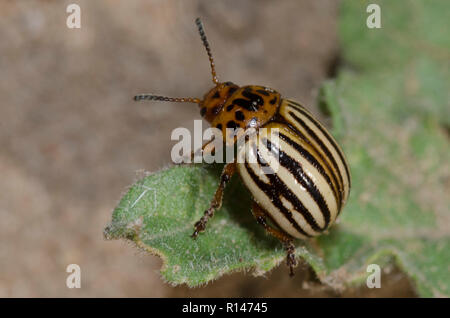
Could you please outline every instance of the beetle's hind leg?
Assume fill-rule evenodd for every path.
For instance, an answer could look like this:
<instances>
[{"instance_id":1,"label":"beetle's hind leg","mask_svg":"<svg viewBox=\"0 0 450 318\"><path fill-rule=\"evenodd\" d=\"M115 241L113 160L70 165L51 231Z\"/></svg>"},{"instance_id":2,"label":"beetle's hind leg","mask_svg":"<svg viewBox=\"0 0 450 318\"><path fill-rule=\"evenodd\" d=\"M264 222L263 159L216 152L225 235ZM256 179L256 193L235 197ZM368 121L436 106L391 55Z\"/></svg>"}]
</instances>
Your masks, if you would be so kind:
<instances>
[{"instance_id":1,"label":"beetle's hind leg","mask_svg":"<svg viewBox=\"0 0 450 318\"><path fill-rule=\"evenodd\" d=\"M258 223L264 227L267 233L268 233L276 238L281 241L286 251L287 255L286 262L287 260L287 266L289 266L290 274L291 277L294 276L294 268L297 264L295 257L295 246L293 242L293 238L281 231L272 227L266 222L267 216L267 212L262 208L255 202L253 202L252 211L253 214Z\"/></svg>"},{"instance_id":2,"label":"beetle's hind leg","mask_svg":"<svg viewBox=\"0 0 450 318\"><path fill-rule=\"evenodd\" d=\"M232 162L225 165L220 178L220 182L218 187L208 209L204 213L202 217L194 226L195 230L192 236L195 240L199 233L205 230L206 224L210 218L214 215L214 211L220 208L222 204L223 194L225 188L227 184L236 170L236 163Z\"/></svg>"}]
</instances>

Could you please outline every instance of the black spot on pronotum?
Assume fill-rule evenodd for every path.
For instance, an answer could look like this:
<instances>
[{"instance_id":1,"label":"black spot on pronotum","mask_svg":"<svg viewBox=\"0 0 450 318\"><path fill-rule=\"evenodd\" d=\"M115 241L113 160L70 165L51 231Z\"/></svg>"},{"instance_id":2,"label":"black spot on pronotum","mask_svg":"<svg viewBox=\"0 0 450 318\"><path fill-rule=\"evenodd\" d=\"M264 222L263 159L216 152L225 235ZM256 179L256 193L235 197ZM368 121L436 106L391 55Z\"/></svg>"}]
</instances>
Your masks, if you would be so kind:
<instances>
[{"instance_id":1,"label":"black spot on pronotum","mask_svg":"<svg viewBox=\"0 0 450 318\"><path fill-rule=\"evenodd\" d=\"M245 120L245 118L244 114L240 111L236 111L235 114L235 116L236 120L241 121Z\"/></svg>"},{"instance_id":2,"label":"black spot on pronotum","mask_svg":"<svg viewBox=\"0 0 450 318\"><path fill-rule=\"evenodd\" d=\"M267 91L260 89L259 89L255 91L265 96L269 96L269 93Z\"/></svg>"},{"instance_id":3,"label":"black spot on pronotum","mask_svg":"<svg viewBox=\"0 0 450 318\"><path fill-rule=\"evenodd\" d=\"M234 104L230 104L232 105L227 106L226 110L229 111L230 111L234 108Z\"/></svg>"},{"instance_id":4,"label":"black spot on pronotum","mask_svg":"<svg viewBox=\"0 0 450 318\"><path fill-rule=\"evenodd\" d=\"M242 96L246 98L238 98L233 101L233 103L239 106L244 108L249 111L258 111L259 107L263 105L264 104L264 100L263 99L260 95L252 93L253 92L249 89L244 89L242 92Z\"/></svg>"},{"instance_id":5,"label":"black spot on pronotum","mask_svg":"<svg viewBox=\"0 0 450 318\"><path fill-rule=\"evenodd\" d=\"M238 126L235 121L231 121L233 120L227 122L227 128L231 128L236 129Z\"/></svg>"},{"instance_id":6,"label":"black spot on pronotum","mask_svg":"<svg viewBox=\"0 0 450 318\"><path fill-rule=\"evenodd\" d=\"M242 93L242 95L250 100L254 103L255 103L260 106L261 105L264 103L263 98L259 95L254 93L250 90L244 90Z\"/></svg>"},{"instance_id":7,"label":"black spot on pronotum","mask_svg":"<svg viewBox=\"0 0 450 318\"><path fill-rule=\"evenodd\" d=\"M252 102L248 100L240 98L238 98L234 100L233 99L233 103L250 111L257 111L257 109L256 107L252 105Z\"/></svg>"},{"instance_id":8,"label":"black spot on pronotum","mask_svg":"<svg viewBox=\"0 0 450 318\"><path fill-rule=\"evenodd\" d=\"M202 107L200 111L200 113L202 117L206 114L207 108L206 107Z\"/></svg>"},{"instance_id":9,"label":"black spot on pronotum","mask_svg":"<svg viewBox=\"0 0 450 318\"><path fill-rule=\"evenodd\" d=\"M219 99L220 95L218 91L216 91L214 95L211 97L217 99L218 97Z\"/></svg>"},{"instance_id":10,"label":"black spot on pronotum","mask_svg":"<svg viewBox=\"0 0 450 318\"><path fill-rule=\"evenodd\" d=\"M272 105L274 105L277 101L277 97L276 96L271 100L268 102Z\"/></svg>"}]
</instances>

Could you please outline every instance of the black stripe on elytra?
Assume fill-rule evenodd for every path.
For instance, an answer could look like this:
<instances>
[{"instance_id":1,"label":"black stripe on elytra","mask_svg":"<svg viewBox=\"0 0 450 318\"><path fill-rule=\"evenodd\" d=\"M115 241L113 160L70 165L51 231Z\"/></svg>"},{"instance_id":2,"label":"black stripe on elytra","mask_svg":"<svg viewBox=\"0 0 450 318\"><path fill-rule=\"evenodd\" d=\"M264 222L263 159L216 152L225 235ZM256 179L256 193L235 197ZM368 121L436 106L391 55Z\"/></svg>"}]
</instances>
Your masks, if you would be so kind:
<instances>
[{"instance_id":1,"label":"black stripe on elytra","mask_svg":"<svg viewBox=\"0 0 450 318\"><path fill-rule=\"evenodd\" d=\"M279 199L280 194L291 203L295 208L304 218L314 231L323 231L326 227L322 228L318 225L316 221L310 212L303 204L298 198L287 186L279 177L267 163L265 163L260 154L259 150L255 153L257 153L257 162L262 166L266 167L266 169L270 169L272 173L270 174L266 174L270 182L275 189L278 189L277 195ZM273 154L276 154L270 145L270 149L267 142L268 140L264 138L263 143L259 144L265 146L267 150Z\"/></svg>"},{"instance_id":2,"label":"black stripe on elytra","mask_svg":"<svg viewBox=\"0 0 450 318\"><path fill-rule=\"evenodd\" d=\"M305 135L293 125L289 122L288 122L286 118L279 113L278 113L267 123L272 123L287 126L292 133L298 136L305 142L310 145L314 148L316 148L311 142L309 138ZM317 151L317 155L330 172L334 182L338 188L337 190L339 194L340 198L342 198L342 193L343 189L341 189L341 183L338 182L334 169L331 168L327 160L325 159L323 154L319 151ZM339 202L339 206L342 207L342 202ZM340 207L338 212L340 214Z\"/></svg>"},{"instance_id":3,"label":"black stripe on elytra","mask_svg":"<svg viewBox=\"0 0 450 318\"><path fill-rule=\"evenodd\" d=\"M289 115L293 117L296 122L305 129L310 136L316 141L319 146L330 160L336 171L337 171L340 182L342 186L342 191L344 191L344 185L342 176L340 170L334 157L330 152L330 151L323 142L305 122L297 116L291 111L288 111Z\"/></svg>"},{"instance_id":4,"label":"black stripe on elytra","mask_svg":"<svg viewBox=\"0 0 450 318\"><path fill-rule=\"evenodd\" d=\"M279 153L279 160L280 164L290 172L294 177L307 191L311 197L316 203L320 210L325 221L325 224L323 228L319 227L315 220L310 213L309 218L305 217L305 218L315 230L323 230L328 227L330 220L331 213L327 204L323 196L312 180L304 171L301 164L280 149L276 145L272 143L267 139L263 138L262 140L264 145L271 151L275 150L275 153ZM292 201L290 200L294 207L297 207L300 202L301 205L301 202L295 194L291 192L292 196L290 194Z\"/></svg>"},{"instance_id":5,"label":"black stripe on elytra","mask_svg":"<svg viewBox=\"0 0 450 318\"><path fill-rule=\"evenodd\" d=\"M313 237L309 233L305 232L293 218L292 216L292 212L287 209L282 203L279 194L283 191L279 190L281 185L275 183L271 184L267 184L260 180L260 179L254 172L247 162L245 162L245 167L247 172L255 184L263 191L265 195L267 195L274 206L278 209L294 228L296 230L300 233L307 237ZM266 176L272 176L272 178L268 178L273 182L277 182L277 177L274 178L275 174L269 174Z\"/></svg>"},{"instance_id":6,"label":"black stripe on elytra","mask_svg":"<svg viewBox=\"0 0 450 318\"><path fill-rule=\"evenodd\" d=\"M287 126L292 132L294 134L298 136L305 142L315 148L315 146L311 144L309 138L305 136L302 132L295 127L289 122L287 121L285 117L280 114L276 114L273 119L271 119L270 123L273 123ZM337 192L338 192L340 198L342 198L341 184L338 181L333 169L330 166L328 162L320 151L317 151L317 155L329 171L337 188ZM339 202L339 211L340 213L340 208L342 205L341 199Z\"/></svg>"},{"instance_id":7,"label":"black stripe on elytra","mask_svg":"<svg viewBox=\"0 0 450 318\"><path fill-rule=\"evenodd\" d=\"M288 101L289 105L293 107L301 113L317 126L320 131L325 135L328 140L333 146L338 154L343 164L346 171L347 178L349 185L349 187L351 187L351 183L349 169L347 165L343 155L340 149L333 138L330 135L322 126L322 125L307 112L303 109L301 105L296 103L292 101ZM296 107L296 106L300 106L301 107Z\"/></svg>"},{"instance_id":8,"label":"black stripe on elytra","mask_svg":"<svg viewBox=\"0 0 450 318\"><path fill-rule=\"evenodd\" d=\"M279 132L279 137L296 150L305 159L318 170L318 171L324 178L327 182L330 187L333 191L334 196L339 209L340 209L342 200L341 193L337 188L338 184L335 176L332 170L328 167L327 167L330 172L333 182L330 178L329 174L327 173L322 165L312 154L299 144L287 136ZM323 162L326 164L326 161Z\"/></svg>"},{"instance_id":9,"label":"black stripe on elytra","mask_svg":"<svg viewBox=\"0 0 450 318\"><path fill-rule=\"evenodd\" d=\"M286 118L279 113L276 113L271 120L264 125L271 123L288 126L289 130L290 130L297 135L308 144L311 144L308 138L300 131L294 127L291 123L286 120Z\"/></svg>"}]
</instances>

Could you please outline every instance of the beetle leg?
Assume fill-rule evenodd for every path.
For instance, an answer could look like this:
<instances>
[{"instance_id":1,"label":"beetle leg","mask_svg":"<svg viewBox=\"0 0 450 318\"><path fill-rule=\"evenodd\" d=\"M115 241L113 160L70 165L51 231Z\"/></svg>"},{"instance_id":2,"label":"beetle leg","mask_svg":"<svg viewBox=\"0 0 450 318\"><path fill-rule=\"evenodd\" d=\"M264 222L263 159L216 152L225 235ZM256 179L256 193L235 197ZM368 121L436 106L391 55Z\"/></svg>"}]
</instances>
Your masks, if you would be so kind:
<instances>
[{"instance_id":1,"label":"beetle leg","mask_svg":"<svg viewBox=\"0 0 450 318\"><path fill-rule=\"evenodd\" d=\"M195 223L194 227L195 229L192 236L195 240L199 233L205 230L207 221L214 215L214 211L220 208L222 204L223 194L226 185L232 176L235 172L236 168L236 163L232 162L225 165L220 178L220 183L210 204L210 207L205 211L203 216L199 221Z\"/></svg>"},{"instance_id":2,"label":"beetle leg","mask_svg":"<svg viewBox=\"0 0 450 318\"><path fill-rule=\"evenodd\" d=\"M266 222L267 212L262 208L255 202L253 202L252 212L257 222L265 228L266 232L273 236L282 242L287 253L287 266L289 266L290 272L290 277L294 276L294 268L297 264L295 257L295 246L293 242L293 238L281 231L272 227Z\"/></svg>"}]
</instances>

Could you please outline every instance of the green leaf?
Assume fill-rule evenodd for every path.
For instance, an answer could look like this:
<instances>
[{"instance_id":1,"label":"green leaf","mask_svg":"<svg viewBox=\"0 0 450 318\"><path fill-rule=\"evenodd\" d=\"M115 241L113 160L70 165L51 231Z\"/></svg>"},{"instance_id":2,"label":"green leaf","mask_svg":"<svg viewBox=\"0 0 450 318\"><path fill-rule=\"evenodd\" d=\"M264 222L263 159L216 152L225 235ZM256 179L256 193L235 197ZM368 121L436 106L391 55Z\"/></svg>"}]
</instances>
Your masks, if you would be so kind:
<instances>
[{"instance_id":1,"label":"green leaf","mask_svg":"<svg viewBox=\"0 0 450 318\"><path fill-rule=\"evenodd\" d=\"M164 261L162 272L164 279L173 284L186 283L192 287L209 281L225 273L253 268L260 274L270 270L285 258L285 253L278 241L265 235L264 231L252 217L250 208L251 198L247 190L242 186L238 177L234 176L226 190L223 206L208 223L207 230L195 240L190 237L193 232L193 224L201 217L208 206L218 184L221 166L178 166L144 178L137 182L122 199L113 214L113 221L105 230L106 237L110 239L125 238L132 240L141 248L162 257ZM309 260L313 267L320 272L324 270L321 260L305 246L299 249L299 254Z\"/></svg>"},{"instance_id":2,"label":"green leaf","mask_svg":"<svg viewBox=\"0 0 450 318\"><path fill-rule=\"evenodd\" d=\"M447 21L445 14L450 8L447 1L433 1L433 6L420 1L356 1L342 2L339 25L344 65L336 80L324 83L318 104L332 117L333 133L341 143L350 163L353 183L350 198L339 220L330 233L310 242L297 241L297 256L310 264L322 282L337 288L364 283L367 265L374 263L384 266L394 263L409 276L421 296L450 296L450 149L448 131L450 125L449 88L450 38L446 29ZM250 211L251 197L236 175L226 189L223 206L208 223L206 231L195 240L190 238L194 224L208 206L218 184L221 166L196 165L174 167L142 178L128 190L113 213L112 222L105 230L105 236L112 239L125 238L134 241L139 247L164 259L162 277L172 284L184 283L196 287L229 272L254 270L254 274L263 274L285 260L285 254L279 242L266 235L253 218ZM381 7L382 29L368 29L366 25L368 3L377 3Z\"/></svg>"}]
</instances>

